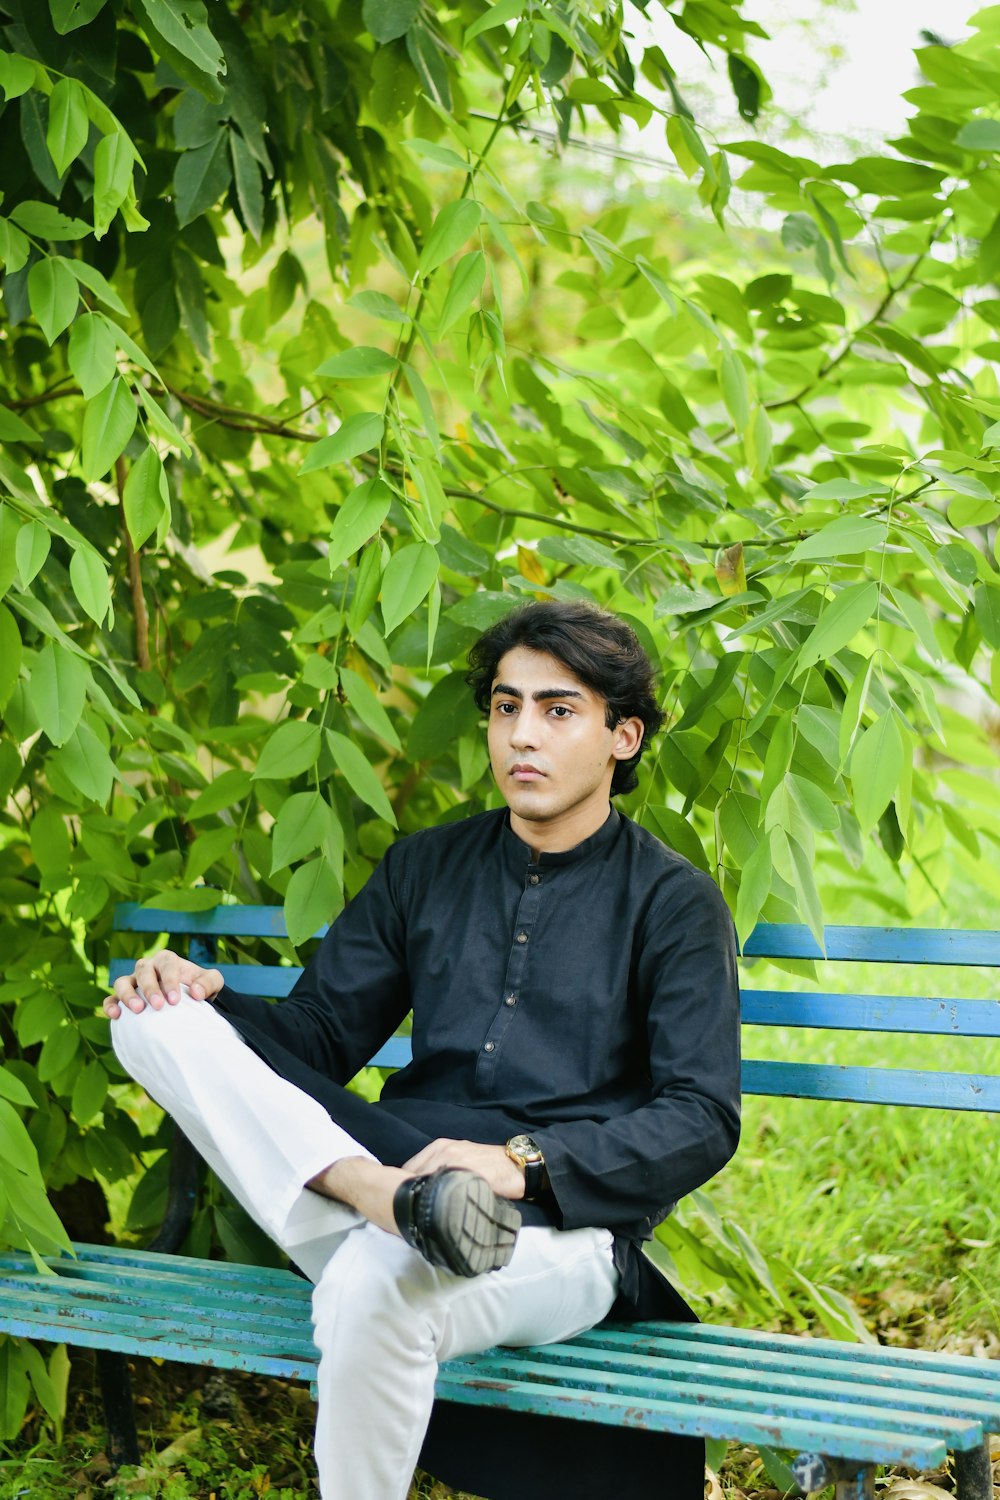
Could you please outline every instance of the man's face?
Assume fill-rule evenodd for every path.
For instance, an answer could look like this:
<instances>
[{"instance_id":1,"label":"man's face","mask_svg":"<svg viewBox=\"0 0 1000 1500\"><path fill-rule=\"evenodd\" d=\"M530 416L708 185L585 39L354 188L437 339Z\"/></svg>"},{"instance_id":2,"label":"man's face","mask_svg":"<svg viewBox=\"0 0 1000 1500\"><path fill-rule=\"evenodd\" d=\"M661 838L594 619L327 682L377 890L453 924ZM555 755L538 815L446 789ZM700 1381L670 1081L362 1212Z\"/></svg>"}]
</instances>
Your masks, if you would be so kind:
<instances>
[{"instance_id":1,"label":"man's face","mask_svg":"<svg viewBox=\"0 0 1000 1500\"><path fill-rule=\"evenodd\" d=\"M488 739L493 775L513 815L528 822L543 823L592 808L605 813L616 760L631 757L641 739L642 721L629 719L611 730L606 724L607 703L551 655L518 646L501 658L492 689Z\"/></svg>"}]
</instances>

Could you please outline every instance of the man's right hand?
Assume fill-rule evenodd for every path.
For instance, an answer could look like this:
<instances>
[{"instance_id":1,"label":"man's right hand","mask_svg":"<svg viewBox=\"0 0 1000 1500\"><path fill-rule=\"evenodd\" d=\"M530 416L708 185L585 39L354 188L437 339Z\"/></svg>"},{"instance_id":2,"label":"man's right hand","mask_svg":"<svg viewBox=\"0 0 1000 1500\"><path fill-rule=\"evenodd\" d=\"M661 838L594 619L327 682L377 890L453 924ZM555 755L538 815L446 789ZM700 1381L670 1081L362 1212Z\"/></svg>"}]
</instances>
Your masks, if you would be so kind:
<instances>
[{"instance_id":1,"label":"man's right hand","mask_svg":"<svg viewBox=\"0 0 1000 1500\"><path fill-rule=\"evenodd\" d=\"M119 1018L124 1007L138 1014L147 1004L154 1009L160 1009L166 1004L177 1004L181 997L180 987L185 984L193 1000L209 999L220 991L224 984L223 975L216 969L204 969L170 950L162 950L149 958L139 960L133 973L115 981L113 994L104 999L103 1011L112 1021Z\"/></svg>"}]
</instances>

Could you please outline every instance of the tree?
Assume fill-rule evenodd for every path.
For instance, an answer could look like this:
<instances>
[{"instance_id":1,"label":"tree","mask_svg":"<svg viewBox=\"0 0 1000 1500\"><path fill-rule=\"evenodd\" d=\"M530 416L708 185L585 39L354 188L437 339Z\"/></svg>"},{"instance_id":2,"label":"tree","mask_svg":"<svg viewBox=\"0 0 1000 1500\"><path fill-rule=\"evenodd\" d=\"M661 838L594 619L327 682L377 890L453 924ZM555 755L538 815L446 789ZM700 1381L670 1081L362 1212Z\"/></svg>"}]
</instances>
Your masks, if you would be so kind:
<instances>
[{"instance_id":1,"label":"tree","mask_svg":"<svg viewBox=\"0 0 1000 1500\"><path fill-rule=\"evenodd\" d=\"M761 29L725 0L655 10L728 64L741 137L721 145L697 125L663 47L636 45L621 7L470 0L450 9L408 0L227 4L222 0L5 0L0 402L0 746L2 939L0 1115L4 1243L44 1253L66 1241L45 1189L128 1180L159 1137L144 1136L123 1106L105 1022L98 1018L116 900L185 907L241 898L285 903L289 960L357 888L395 834L495 803L477 719L457 669L477 631L525 597L591 597L628 615L661 665L670 727L627 810L720 880L744 936L759 917L821 922L853 899L901 920L941 899L957 863L995 895L995 760L985 705L997 686L1000 603L995 547L1000 400L994 370L1000 237L999 11L982 11L972 41L923 47L909 131L880 154L827 167L760 141L751 128L768 91L748 52ZM613 149L623 121L660 130L683 179L611 192L607 169L585 176L573 142ZM36 1357L6 1343L9 1389L46 1398ZM158 1176L138 1187L131 1225L149 1222ZM231 1245L244 1230L221 1214L214 1227Z\"/></svg>"}]
</instances>

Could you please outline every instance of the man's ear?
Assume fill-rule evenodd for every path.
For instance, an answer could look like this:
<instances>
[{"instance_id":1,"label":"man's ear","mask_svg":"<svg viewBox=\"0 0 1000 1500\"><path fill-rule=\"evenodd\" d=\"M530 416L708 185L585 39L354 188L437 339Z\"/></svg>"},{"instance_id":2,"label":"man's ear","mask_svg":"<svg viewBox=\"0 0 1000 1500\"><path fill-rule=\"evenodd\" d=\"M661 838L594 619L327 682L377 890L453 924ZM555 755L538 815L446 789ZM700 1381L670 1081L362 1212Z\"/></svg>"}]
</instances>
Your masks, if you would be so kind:
<instances>
[{"instance_id":1,"label":"man's ear","mask_svg":"<svg viewBox=\"0 0 1000 1500\"><path fill-rule=\"evenodd\" d=\"M644 735L644 725L642 719L637 716L620 720L613 730L613 737L612 757L617 760L624 761L630 760L639 750Z\"/></svg>"}]
</instances>

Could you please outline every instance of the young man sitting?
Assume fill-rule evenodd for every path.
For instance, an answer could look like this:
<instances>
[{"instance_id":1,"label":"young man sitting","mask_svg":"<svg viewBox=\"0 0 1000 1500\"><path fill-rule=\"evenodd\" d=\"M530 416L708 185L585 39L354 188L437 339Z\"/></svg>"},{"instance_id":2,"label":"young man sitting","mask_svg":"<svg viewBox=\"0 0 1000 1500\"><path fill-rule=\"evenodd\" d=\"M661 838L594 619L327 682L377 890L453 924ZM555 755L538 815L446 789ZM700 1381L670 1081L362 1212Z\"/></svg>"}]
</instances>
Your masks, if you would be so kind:
<instances>
[{"instance_id":1,"label":"young man sitting","mask_svg":"<svg viewBox=\"0 0 1000 1500\"><path fill-rule=\"evenodd\" d=\"M671 1500L701 1496L703 1459L700 1443L459 1406L432 1409L438 1363L499 1344L526 1345L568 1339L613 1313L617 1317L692 1317L640 1248L680 1198L715 1174L735 1151L739 1130L739 1024L734 932L725 903L713 881L612 807L609 798L636 786L635 764L661 720L651 664L625 622L585 604L537 603L517 609L484 634L470 653L470 686L488 721L489 760L506 806L401 839L334 923L287 1000L276 1005L231 991L218 975L165 951L140 962L105 1003L120 1060L173 1117L247 1210L315 1284L312 1315L320 1356L316 1451L322 1500L404 1500L418 1458L436 1474L499 1500L640 1495L654 1478ZM412 1062L388 1080L376 1105L343 1088L412 1009Z\"/></svg>"}]
</instances>

